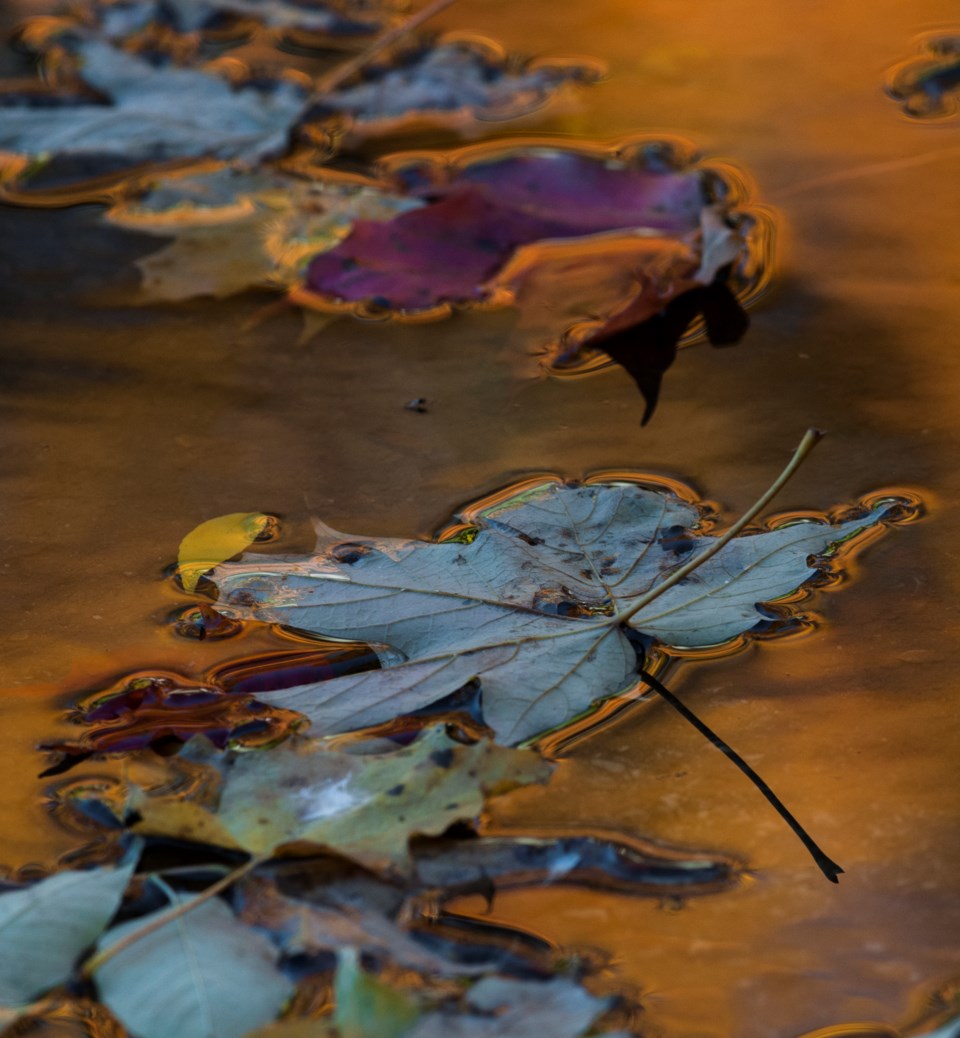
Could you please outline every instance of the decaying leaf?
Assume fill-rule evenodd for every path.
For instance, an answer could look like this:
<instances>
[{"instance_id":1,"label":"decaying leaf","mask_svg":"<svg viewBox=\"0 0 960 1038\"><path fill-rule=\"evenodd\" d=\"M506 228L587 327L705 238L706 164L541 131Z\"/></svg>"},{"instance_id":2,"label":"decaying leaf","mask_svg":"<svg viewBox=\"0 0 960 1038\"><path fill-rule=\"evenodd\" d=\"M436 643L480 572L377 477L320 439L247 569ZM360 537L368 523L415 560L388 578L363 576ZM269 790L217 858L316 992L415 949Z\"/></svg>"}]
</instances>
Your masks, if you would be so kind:
<instances>
[{"instance_id":1,"label":"decaying leaf","mask_svg":"<svg viewBox=\"0 0 960 1038\"><path fill-rule=\"evenodd\" d=\"M134 231L172 238L171 244L137 262L142 275L142 301L174 301L206 295L222 297L254 287L290 288L302 282L304 269L313 256L335 246L347 236L356 220L381 221L422 205L421 201L327 174L313 178L223 166L210 170L165 175L152 180L147 192L134 201L110 208L104 219Z\"/></svg>"},{"instance_id":2,"label":"decaying leaf","mask_svg":"<svg viewBox=\"0 0 960 1038\"><path fill-rule=\"evenodd\" d=\"M516 118L544 105L563 84L593 82L601 72L596 64L577 60L558 62L510 58L494 41L454 36L437 39L429 37L392 55L388 61L367 67L352 80L323 96L305 117L305 122L321 122L335 115L345 122L344 128L355 141L376 134L394 133L430 122L462 130L494 120Z\"/></svg>"},{"instance_id":3,"label":"decaying leaf","mask_svg":"<svg viewBox=\"0 0 960 1038\"><path fill-rule=\"evenodd\" d=\"M675 586L623 622L621 618L684 563L707 551L717 537L698 532L699 510L671 493L630 484L570 485L548 481L492 505L479 515L472 543L435 543L347 536L320 525L317 554L289 559L253 557L218 568L213 577L221 593L219 608L334 636L388 644L402 654L402 662L371 672L285 690L271 700L304 713L324 732L339 732L376 724L436 701L476 678L481 684L483 717L502 743L516 744L569 721L599 700L630 688L636 681L636 654L627 632L638 632L667 646L704 646L720 643L747 632L762 619L757 605L794 592L817 571L808 561L882 521L890 509L884 506L839 523L797 522L740 537Z\"/></svg>"},{"instance_id":4,"label":"decaying leaf","mask_svg":"<svg viewBox=\"0 0 960 1038\"><path fill-rule=\"evenodd\" d=\"M700 265L699 245L702 214L708 204L701 172L656 169L620 162L579 149L544 146L486 152L452 170L405 168L399 158L395 178L408 184L409 193L433 200L428 205L383 223L358 222L342 244L316 257L308 268L305 286L320 306L325 298L399 311L429 311L493 297L498 291L512 298L525 265L520 262L510 271L507 264L521 247L549 239L570 239L614 232L660 239L658 254L670 247L670 261L661 263L657 288L669 298L671 280L694 277Z\"/></svg>"},{"instance_id":5,"label":"decaying leaf","mask_svg":"<svg viewBox=\"0 0 960 1038\"><path fill-rule=\"evenodd\" d=\"M135 867L137 854L135 847L127 856L126 860L115 867L102 867L84 871L65 871L46 878L25 889L0 894L0 1005L13 1006L24 1004L68 979L80 954L97 938L116 911Z\"/></svg>"},{"instance_id":6,"label":"decaying leaf","mask_svg":"<svg viewBox=\"0 0 960 1038\"><path fill-rule=\"evenodd\" d=\"M435 976L465 976L477 970L430 951L374 906L337 903L335 888L330 890L331 904L314 903L282 895L271 881L257 877L244 881L238 892L242 905L239 915L242 921L269 934L287 956L316 955L322 952L334 953L343 948L354 948L360 953L382 957L404 968ZM322 898L326 892L322 889L315 894Z\"/></svg>"},{"instance_id":7,"label":"decaying leaf","mask_svg":"<svg viewBox=\"0 0 960 1038\"><path fill-rule=\"evenodd\" d=\"M409 868L408 840L412 834L439 834L456 821L476 818L486 798L527 783L546 781L552 767L532 752L507 750L486 740L470 745L455 742L441 726L424 731L412 745L386 753L364 754L337 752L318 740L293 739L272 750L225 756L196 739L185 753L206 768L218 794L209 806L188 800L150 796L134 787L130 803L141 818L136 831L243 849L255 855L268 854L294 843L315 844L375 869L403 872Z\"/></svg>"},{"instance_id":8,"label":"decaying leaf","mask_svg":"<svg viewBox=\"0 0 960 1038\"><path fill-rule=\"evenodd\" d=\"M282 79L269 86L248 85L235 88L225 80L200 70L165 66L156 67L144 58L119 50L98 39L80 39L74 47L82 62L83 81L106 99L106 103L83 103L5 108L0 127L0 151L36 156L55 154L111 154L146 160L209 156L253 162L286 149L289 130L307 103L302 89Z\"/></svg>"},{"instance_id":9,"label":"decaying leaf","mask_svg":"<svg viewBox=\"0 0 960 1038\"><path fill-rule=\"evenodd\" d=\"M87 707L79 706L74 719L89 726L79 739L44 742L39 748L59 754L58 758L41 776L60 774L95 754L120 753L152 747L162 751L201 733L222 749L229 744L242 742L244 746L268 745L279 740L302 725L302 719L297 714L272 708L250 697L162 675L133 678L117 690L97 697ZM336 667L325 668L331 676L338 672ZM303 670L323 671L322 665ZM285 687L280 679L274 687Z\"/></svg>"},{"instance_id":10,"label":"decaying leaf","mask_svg":"<svg viewBox=\"0 0 960 1038\"><path fill-rule=\"evenodd\" d=\"M102 999L130 1031L143 1038L184 1038L189 1035L207 1038L238 1038L252 1028L274 1019L293 990L293 984L275 967L280 954L266 938L240 923L222 900L212 899L132 943L95 970L94 978ZM113 928L97 943L98 952L107 949L150 923L154 916L145 916ZM170 894L173 906L190 899L185 895Z\"/></svg>"}]
</instances>

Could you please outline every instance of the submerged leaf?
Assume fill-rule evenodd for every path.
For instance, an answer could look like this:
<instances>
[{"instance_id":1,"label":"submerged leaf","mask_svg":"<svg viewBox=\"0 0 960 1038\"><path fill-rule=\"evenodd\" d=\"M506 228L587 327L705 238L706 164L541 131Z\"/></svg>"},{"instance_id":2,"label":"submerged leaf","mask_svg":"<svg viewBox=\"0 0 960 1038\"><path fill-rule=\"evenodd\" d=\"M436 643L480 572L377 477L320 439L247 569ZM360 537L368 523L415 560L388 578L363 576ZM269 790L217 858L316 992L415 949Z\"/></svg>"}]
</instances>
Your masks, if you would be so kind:
<instances>
[{"instance_id":1,"label":"submerged leaf","mask_svg":"<svg viewBox=\"0 0 960 1038\"><path fill-rule=\"evenodd\" d=\"M717 537L698 533L699 510L668 491L627 484L568 485L547 482L502 500L480 513L472 543L430 543L327 534L316 555L284 560L251 557L220 567L213 576L221 594L218 608L333 636L387 644L402 653L402 662L370 672L284 690L271 701L304 712L323 732L336 732L377 724L432 703L479 677L484 719L503 743L518 743L566 723L599 701L636 683L636 655L627 628L672 647L716 645L747 632L763 618L757 606L795 591L816 572L809 560L885 519L887 506L836 524L802 521L742 536L622 624L619 618L682 565L710 548Z\"/></svg>"},{"instance_id":2,"label":"submerged leaf","mask_svg":"<svg viewBox=\"0 0 960 1038\"><path fill-rule=\"evenodd\" d=\"M389 61L366 68L358 77L324 96L304 118L307 123L336 114L346 119L346 128L353 139L400 131L412 125L420 127L425 119L462 129L479 120L510 119L542 107L565 82L591 82L600 75L596 64L573 61L555 62L507 57L493 41L461 38L429 39L392 55Z\"/></svg>"},{"instance_id":3,"label":"submerged leaf","mask_svg":"<svg viewBox=\"0 0 960 1038\"><path fill-rule=\"evenodd\" d=\"M385 958L407 969L434 976L464 976L474 971L470 968L433 952L418 942L374 904L352 904L339 902L336 889L328 885L316 892L318 899L330 899L331 903L316 903L285 896L271 883L258 877L244 881L239 890L241 901L240 918L246 923L267 932L287 956L313 956L322 952L335 953L342 948L355 948L361 953Z\"/></svg>"},{"instance_id":4,"label":"submerged leaf","mask_svg":"<svg viewBox=\"0 0 960 1038\"><path fill-rule=\"evenodd\" d=\"M171 243L137 262L142 275L143 300L175 301L205 295L221 297L256 287L290 288L299 283L309 259L343 241L357 220L381 221L422 205L418 199L406 198L374 186L343 181L331 176L310 178L275 172L250 172L228 166L207 171L163 176L152 180L148 191L135 201L110 208L104 219L134 231L173 238Z\"/></svg>"},{"instance_id":5,"label":"submerged leaf","mask_svg":"<svg viewBox=\"0 0 960 1038\"><path fill-rule=\"evenodd\" d=\"M101 998L131 1032L145 1038L238 1038L252 1028L274 1019L294 988L276 967L279 954L268 940L237 921L227 905L215 897L122 949L95 971L94 976ZM140 930L168 909L111 928L97 946L100 952ZM194 898L172 894L172 905L179 905Z\"/></svg>"},{"instance_id":6,"label":"submerged leaf","mask_svg":"<svg viewBox=\"0 0 960 1038\"><path fill-rule=\"evenodd\" d=\"M208 570L246 549L268 528L272 521L271 517L262 513L233 513L208 520L193 529L181 542L178 553L178 569L184 589L189 592L195 590L198 580Z\"/></svg>"},{"instance_id":7,"label":"submerged leaf","mask_svg":"<svg viewBox=\"0 0 960 1038\"><path fill-rule=\"evenodd\" d=\"M259 856L298 842L319 845L374 869L404 871L409 867L408 840L412 834L439 834L456 821L473 819L482 811L485 795L494 795L523 784L546 781L552 767L532 752L507 750L486 740L470 745L455 742L441 726L425 731L411 746L380 755L337 752L318 740L294 739L268 752L249 752L225 758L208 746L192 745L188 753L195 761L220 769L216 809L180 799L153 797L134 789L130 805L142 816L136 831L243 849Z\"/></svg>"},{"instance_id":8,"label":"submerged leaf","mask_svg":"<svg viewBox=\"0 0 960 1038\"><path fill-rule=\"evenodd\" d=\"M11 1005L24 1004L68 979L80 954L97 938L118 908L136 864L136 849L131 849L126 861L115 867L102 867L84 871L65 871L44 879L25 889L0 894L0 1004Z\"/></svg>"}]
</instances>

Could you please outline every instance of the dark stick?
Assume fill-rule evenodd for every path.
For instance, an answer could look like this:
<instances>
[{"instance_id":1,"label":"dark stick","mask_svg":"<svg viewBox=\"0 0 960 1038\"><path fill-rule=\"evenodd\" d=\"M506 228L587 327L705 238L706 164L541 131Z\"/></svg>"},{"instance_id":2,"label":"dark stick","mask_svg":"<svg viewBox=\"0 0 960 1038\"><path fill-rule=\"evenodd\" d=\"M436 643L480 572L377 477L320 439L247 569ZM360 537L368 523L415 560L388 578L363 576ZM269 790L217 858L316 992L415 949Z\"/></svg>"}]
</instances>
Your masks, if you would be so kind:
<instances>
[{"instance_id":1,"label":"dark stick","mask_svg":"<svg viewBox=\"0 0 960 1038\"><path fill-rule=\"evenodd\" d=\"M641 678L739 768L748 777L801 841L827 879L834 883L839 883L838 876L845 870L827 856L765 782L744 759L702 721L656 678L640 667L638 671Z\"/></svg>"}]
</instances>

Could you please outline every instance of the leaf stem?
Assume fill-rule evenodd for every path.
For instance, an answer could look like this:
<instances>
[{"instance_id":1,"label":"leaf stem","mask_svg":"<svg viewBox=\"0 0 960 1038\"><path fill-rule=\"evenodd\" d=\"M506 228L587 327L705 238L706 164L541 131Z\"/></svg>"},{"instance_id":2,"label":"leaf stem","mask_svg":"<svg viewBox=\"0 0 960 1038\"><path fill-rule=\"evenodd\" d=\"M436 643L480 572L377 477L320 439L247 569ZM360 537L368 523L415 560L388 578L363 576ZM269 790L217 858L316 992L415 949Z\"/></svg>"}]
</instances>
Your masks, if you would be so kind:
<instances>
[{"instance_id":1,"label":"leaf stem","mask_svg":"<svg viewBox=\"0 0 960 1038\"><path fill-rule=\"evenodd\" d=\"M702 721L655 677L639 667L639 674L643 680L714 745L732 761L750 780L773 807L803 844L825 877L833 883L838 883L840 874L844 872L843 868L828 857L766 783L744 759L718 735Z\"/></svg>"},{"instance_id":2,"label":"leaf stem","mask_svg":"<svg viewBox=\"0 0 960 1038\"><path fill-rule=\"evenodd\" d=\"M94 973L109 961L135 943L210 900L257 867L269 859L269 855L258 855L252 857L246 862L229 872L193 899L175 906L168 911L155 917L140 929L132 932L108 947L91 956L84 965L80 975L86 980L92 979Z\"/></svg>"},{"instance_id":3,"label":"leaf stem","mask_svg":"<svg viewBox=\"0 0 960 1038\"><path fill-rule=\"evenodd\" d=\"M758 514L766 507L795 473L808 455L824 435L820 430L810 428L806 432L788 464L763 495L719 538L706 550L677 570L662 582L643 595L627 609L616 615L612 622L618 624L625 623L665 592L679 583L724 548Z\"/></svg>"},{"instance_id":4,"label":"leaf stem","mask_svg":"<svg viewBox=\"0 0 960 1038\"><path fill-rule=\"evenodd\" d=\"M335 68L326 76L318 81L317 90L322 94L330 93L336 89L351 76L368 64L373 58L419 26L424 22L452 4L456 0L433 0L401 24L385 33L354 58Z\"/></svg>"}]
</instances>

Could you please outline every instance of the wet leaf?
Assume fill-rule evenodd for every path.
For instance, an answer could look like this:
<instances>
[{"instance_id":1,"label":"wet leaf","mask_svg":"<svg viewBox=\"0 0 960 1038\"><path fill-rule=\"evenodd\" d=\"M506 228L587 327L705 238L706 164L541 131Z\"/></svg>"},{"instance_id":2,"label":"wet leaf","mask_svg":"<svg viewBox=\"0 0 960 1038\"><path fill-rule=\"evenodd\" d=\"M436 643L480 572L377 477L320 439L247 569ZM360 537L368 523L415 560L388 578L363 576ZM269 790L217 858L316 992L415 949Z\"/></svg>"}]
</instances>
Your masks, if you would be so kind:
<instances>
[{"instance_id":1,"label":"wet leaf","mask_svg":"<svg viewBox=\"0 0 960 1038\"><path fill-rule=\"evenodd\" d=\"M322 952L334 953L341 948L355 948L361 953L383 957L405 968L436 976L464 976L472 972L471 968L434 953L419 943L408 933L372 905L336 903L336 889L323 888L317 892L318 898L331 897L331 904L315 903L285 896L270 881L257 877L245 881L239 889L242 905L239 915L244 922L267 932L287 956L316 955Z\"/></svg>"},{"instance_id":2,"label":"wet leaf","mask_svg":"<svg viewBox=\"0 0 960 1038\"><path fill-rule=\"evenodd\" d=\"M364 303L388 310L425 310L494 297L498 291L512 298L524 269L521 260L510 270L506 265L520 248L549 239L567 239L617 231L633 233L652 232L669 240L671 263L658 265L657 289L667 298L690 285L686 282L671 290L671 282L694 279L701 262L697 244L701 233L701 215L707 204L700 174L611 165L594 155L546 147L525 149L463 167L441 183L418 183L417 169L402 171L413 192L433 199L430 204L381 223L358 222L344 243L314 258L307 271L305 288L318 297Z\"/></svg>"},{"instance_id":3,"label":"wet leaf","mask_svg":"<svg viewBox=\"0 0 960 1038\"><path fill-rule=\"evenodd\" d=\"M227 905L216 897L127 946L95 971L94 978L102 999L128 1029L142 1038L238 1038L252 1028L274 1019L294 988L276 967L279 954L268 940L237 921ZM112 928L98 943L98 950L106 949L150 923L159 912ZM173 906L193 899L182 895L170 895Z\"/></svg>"},{"instance_id":4,"label":"wet leaf","mask_svg":"<svg viewBox=\"0 0 960 1038\"><path fill-rule=\"evenodd\" d=\"M636 654L626 631L640 632L670 647L715 645L747 632L763 618L757 606L793 592L817 572L809 560L884 520L886 506L836 524L803 521L738 537L697 570L623 623L618 618L684 564L707 550L717 537L698 532L699 510L667 491L622 484L567 485L549 481L507 498L479 513L472 543L434 543L341 535L320 525L317 554L283 561L249 556L242 562L221 566L214 574L222 608L332 636L389 644L402 654L401 661L380 670L285 690L271 701L304 712L323 732L337 732L373 725L430 704L475 679L480 679L483 717L502 743L518 743L570 721L597 701L627 689L636 681Z\"/></svg>"},{"instance_id":5,"label":"wet leaf","mask_svg":"<svg viewBox=\"0 0 960 1038\"><path fill-rule=\"evenodd\" d=\"M597 78L600 70L595 63L535 61L506 56L493 41L458 38L427 39L392 56L389 61L366 68L358 77L324 96L304 118L307 123L338 115L346 120L346 128L353 138L396 132L415 127L421 129L425 120L465 130L478 120L511 119L543 106L563 84L591 82Z\"/></svg>"},{"instance_id":6,"label":"wet leaf","mask_svg":"<svg viewBox=\"0 0 960 1038\"><path fill-rule=\"evenodd\" d=\"M439 726L425 731L411 746L387 753L361 754L334 751L319 740L293 739L270 751L242 753L225 758L211 746L195 741L187 751L190 758L210 768L210 781L219 789L215 804L209 807L186 800L150 796L134 788L130 805L142 817L136 831L238 848L260 856L299 842L319 845L374 869L403 872L409 867L408 840L412 834L439 834L456 821L473 819L480 813L486 795L496 795L523 784L546 781L552 767L532 752L503 749L486 740L468 746L455 741Z\"/></svg>"},{"instance_id":7,"label":"wet leaf","mask_svg":"<svg viewBox=\"0 0 960 1038\"><path fill-rule=\"evenodd\" d=\"M143 233L173 238L166 247L136 262L142 276L142 301L174 301L206 295L221 297L256 287L290 288L301 282L305 266L313 256L342 242L358 219L379 221L420 206L422 202L367 185L263 171L249 172L227 166L208 171L169 175L152 180L148 191L133 202L113 207L104 215L109 222Z\"/></svg>"},{"instance_id":8,"label":"wet leaf","mask_svg":"<svg viewBox=\"0 0 960 1038\"><path fill-rule=\"evenodd\" d=\"M223 515L202 523L183 538L178 551L178 570L184 589L189 592L195 590L198 581L205 572L220 563L240 553L255 542L272 521L271 516L250 512Z\"/></svg>"},{"instance_id":9,"label":"wet leaf","mask_svg":"<svg viewBox=\"0 0 960 1038\"><path fill-rule=\"evenodd\" d=\"M25 889L0 894L0 1003L8 1006L28 1003L38 995L66 981L72 973L77 958L98 937L117 909L134 870L138 848L131 850L125 862L113 868L102 867L84 871L65 871L46 878Z\"/></svg>"},{"instance_id":10,"label":"wet leaf","mask_svg":"<svg viewBox=\"0 0 960 1038\"><path fill-rule=\"evenodd\" d=\"M307 102L300 88L284 80L267 87L248 85L235 88L223 79L199 70L153 65L145 59L117 49L98 39L80 39L74 47L82 63L83 81L106 99L106 103L83 103L5 108L0 128L0 150L33 156L55 154L118 154L143 160L211 156L253 162L286 149L289 130Z\"/></svg>"}]
</instances>

